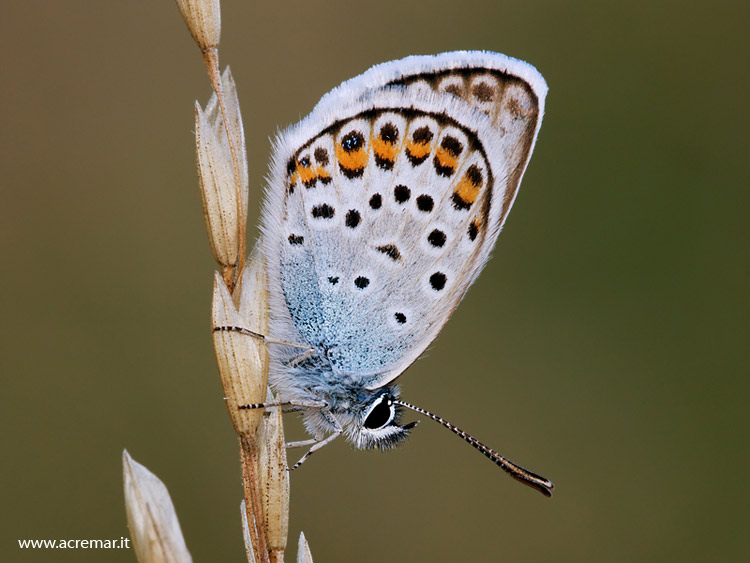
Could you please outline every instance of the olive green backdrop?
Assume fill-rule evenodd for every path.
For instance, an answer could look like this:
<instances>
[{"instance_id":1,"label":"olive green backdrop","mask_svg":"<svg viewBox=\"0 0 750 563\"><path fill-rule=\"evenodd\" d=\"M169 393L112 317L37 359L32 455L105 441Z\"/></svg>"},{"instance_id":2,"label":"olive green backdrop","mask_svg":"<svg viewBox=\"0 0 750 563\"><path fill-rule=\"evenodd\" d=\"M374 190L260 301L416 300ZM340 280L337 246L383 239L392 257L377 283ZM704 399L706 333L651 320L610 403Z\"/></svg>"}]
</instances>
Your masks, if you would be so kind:
<instances>
[{"instance_id":1,"label":"olive green backdrop","mask_svg":"<svg viewBox=\"0 0 750 563\"><path fill-rule=\"evenodd\" d=\"M252 179L251 220L254 224L273 132L305 115L324 92L380 61L454 49L489 49L529 61L541 71L550 86L546 115L534 156L493 258L433 347L402 379L404 398L441 414L520 463L551 478L557 486L552 500L516 483L458 439L426 420L398 452L356 453L339 440L292 475L291 545L304 529L317 562L446 561L739 561L748 559L748 313L748 75L747 2L426 1L422 2L244 2L225 1L221 62L231 64L241 94ZM209 316L213 265L203 226L193 160L193 101L210 95L201 60L172 1L5 2L0 23L0 142L1 371L0 558L4 561L134 561L133 551L20 551L19 538L117 538L126 534L120 458L123 447L163 479L170 490L195 561L240 561L244 558L238 509L241 496L238 456L213 359ZM302 438L300 425L291 423L290 434Z\"/></svg>"}]
</instances>

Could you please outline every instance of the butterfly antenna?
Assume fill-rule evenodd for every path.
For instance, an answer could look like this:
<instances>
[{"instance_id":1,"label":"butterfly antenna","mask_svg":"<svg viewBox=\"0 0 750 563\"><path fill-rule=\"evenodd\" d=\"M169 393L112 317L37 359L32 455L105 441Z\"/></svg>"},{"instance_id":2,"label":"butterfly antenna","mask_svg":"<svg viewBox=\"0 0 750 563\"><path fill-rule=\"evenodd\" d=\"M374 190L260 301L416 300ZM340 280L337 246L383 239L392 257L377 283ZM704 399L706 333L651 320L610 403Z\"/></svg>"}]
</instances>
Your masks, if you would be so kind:
<instances>
[{"instance_id":1,"label":"butterfly antenna","mask_svg":"<svg viewBox=\"0 0 750 563\"><path fill-rule=\"evenodd\" d=\"M415 411L439 423L459 436L499 466L512 477L526 485L535 489L547 497L551 497L554 484L547 479L531 472L505 458L473 437L444 419L426 410L397 399L394 403Z\"/></svg>"}]
</instances>

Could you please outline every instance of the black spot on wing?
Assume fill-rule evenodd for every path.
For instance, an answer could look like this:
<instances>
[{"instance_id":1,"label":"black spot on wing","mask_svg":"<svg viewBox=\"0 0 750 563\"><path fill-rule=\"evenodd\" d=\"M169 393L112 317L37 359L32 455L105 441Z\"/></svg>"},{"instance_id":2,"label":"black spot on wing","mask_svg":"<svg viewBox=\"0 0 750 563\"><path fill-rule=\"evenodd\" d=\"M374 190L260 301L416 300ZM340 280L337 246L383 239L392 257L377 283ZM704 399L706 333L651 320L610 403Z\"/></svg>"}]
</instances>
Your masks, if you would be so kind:
<instances>
[{"instance_id":1,"label":"black spot on wing","mask_svg":"<svg viewBox=\"0 0 750 563\"><path fill-rule=\"evenodd\" d=\"M345 222L346 226L353 229L357 227L361 221L361 217L360 213L356 210L353 209L348 211L346 215Z\"/></svg>"},{"instance_id":2,"label":"black spot on wing","mask_svg":"<svg viewBox=\"0 0 750 563\"><path fill-rule=\"evenodd\" d=\"M386 255L393 260L397 261L401 258L401 254L397 247L393 244L389 244L376 247L376 250Z\"/></svg>"},{"instance_id":3,"label":"black spot on wing","mask_svg":"<svg viewBox=\"0 0 750 563\"><path fill-rule=\"evenodd\" d=\"M311 213L313 218L322 219L332 219L335 213L335 209L331 206L327 204L322 204L313 207Z\"/></svg>"},{"instance_id":4,"label":"black spot on wing","mask_svg":"<svg viewBox=\"0 0 750 563\"><path fill-rule=\"evenodd\" d=\"M445 286L447 279L445 274L441 272L436 272L431 275L429 279L431 287L435 290L438 291L442 290Z\"/></svg>"},{"instance_id":5,"label":"black spot on wing","mask_svg":"<svg viewBox=\"0 0 750 563\"><path fill-rule=\"evenodd\" d=\"M394 189L394 195L395 201L401 204L406 202L410 197L411 191L407 186L403 185L397 185Z\"/></svg>"}]
</instances>

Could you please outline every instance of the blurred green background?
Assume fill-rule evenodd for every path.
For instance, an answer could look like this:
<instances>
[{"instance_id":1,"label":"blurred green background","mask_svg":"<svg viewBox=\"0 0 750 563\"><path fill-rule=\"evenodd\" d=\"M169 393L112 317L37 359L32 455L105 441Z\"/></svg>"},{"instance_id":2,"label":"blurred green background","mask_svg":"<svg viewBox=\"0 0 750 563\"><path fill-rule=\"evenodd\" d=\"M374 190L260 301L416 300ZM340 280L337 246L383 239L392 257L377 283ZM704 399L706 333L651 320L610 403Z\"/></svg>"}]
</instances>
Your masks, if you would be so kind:
<instances>
[{"instance_id":1,"label":"blurred green background","mask_svg":"<svg viewBox=\"0 0 750 563\"><path fill-rule=\"evenodd\" d=\"M340 439L292 475L291 546L304 529L316 561L748 561L748 331L748 146L750 83L747 2L435 1L435 2L224 2L221 58L232 67L239 88L248 139L254 224L269 151L269 136L305 115L326 91L380 61L456 49L490 49L532 62L550 85L545 122L522 189L491 261L429 353L401 378L404 397L453 421L507 456L556 482L551 501L507 478L501 471L439 426L424 421L402 448L390 454L353 452ZM1 24L0 121L2 312L0 417L2 421L0 557L3 561L134 561L133 551L20 551L19 538L116 538L127 535L121 485L121 454L123 447L165 481L173 497L189 547L196 561L242 561L239 460L214 362L209 317L213 265L202 221L193 156L193 101L210 95L202 63L172 1L5 2ZM300 424L290 423L292 437L302 438Z\"/></svg>"}]
</instances>

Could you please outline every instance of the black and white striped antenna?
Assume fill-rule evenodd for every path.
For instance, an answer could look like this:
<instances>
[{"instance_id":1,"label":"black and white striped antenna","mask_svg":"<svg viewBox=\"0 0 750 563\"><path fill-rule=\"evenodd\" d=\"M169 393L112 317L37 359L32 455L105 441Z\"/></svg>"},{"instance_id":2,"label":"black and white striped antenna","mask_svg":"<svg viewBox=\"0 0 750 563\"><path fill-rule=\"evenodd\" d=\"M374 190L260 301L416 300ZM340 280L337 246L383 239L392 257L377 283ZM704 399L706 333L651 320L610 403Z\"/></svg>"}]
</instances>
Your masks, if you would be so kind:
<instances>
[{"instance_id":1,"label":"black and white striped antenna","mask_svg":"<svg viewBox=\"0 0 750 563\"><path fill-rule=\"evenodd\" d=\"M526 485L535 489L547 497L551 497L554 485L551 481L528 470L512 462L499 454L459 428L439 416L421 408L401 400L394 400L394 404L400 405L415 411L437 422L462 438L496 464L512 477Z\"/></svg>"}]
</instances>

